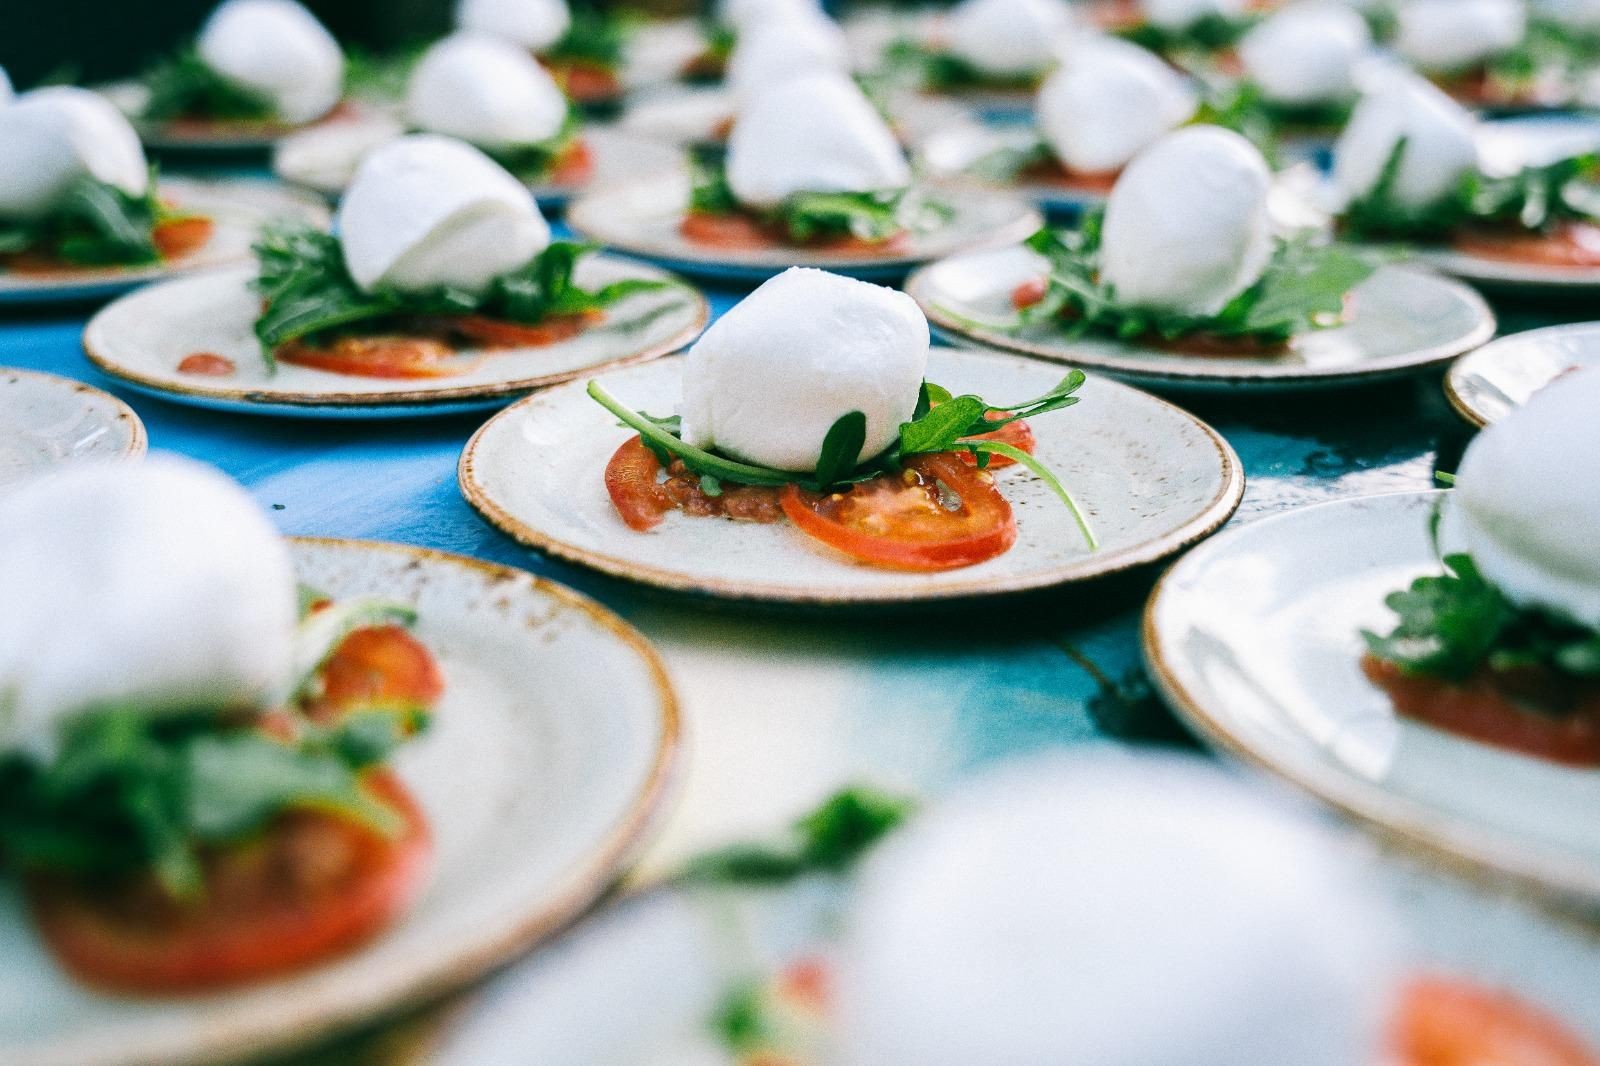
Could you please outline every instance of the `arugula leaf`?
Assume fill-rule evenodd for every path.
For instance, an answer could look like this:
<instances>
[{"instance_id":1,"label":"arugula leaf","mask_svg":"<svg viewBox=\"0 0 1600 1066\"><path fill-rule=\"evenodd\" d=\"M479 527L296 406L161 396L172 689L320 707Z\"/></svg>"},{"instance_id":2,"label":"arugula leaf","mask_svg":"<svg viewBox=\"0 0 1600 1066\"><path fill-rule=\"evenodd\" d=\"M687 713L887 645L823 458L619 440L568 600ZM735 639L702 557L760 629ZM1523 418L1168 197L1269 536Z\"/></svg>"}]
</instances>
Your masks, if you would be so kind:
<instances>
[{"instance_id":1,"label":"arugula leaf","mask_svg":"<svg viewBox=\"0 0 1600 1066\"><path fill-rule=\"evenodd\" d=\"M891 43L883 52L884 66L902 80L910 79L924 89L934 91L954 91L978 89L1001 91L1031 91L1037 87L1045 72L1041 70L1014 74L998 75L984 70L951 52L930 48L919 40L900 39Z\"/></svg>"},{"instance_id":2,"label":"arugula leaf","mask_svg":"<svg viewBox=\"0 0 1600 1066\"><path fill-rule=\"evenodd\" d=\"M496 146L479 146L483 151L508 171L526 181L537 181L548 177L552 169L573 144L581 128L581 118L576 108L570 105L561 127L550 137L542 141L516 145Z\"/></svg>"},{"instance_id":3,"label":"arugula leaf","mask_svg":"<svg viewBox=\"0 0 1600 1066\"><path fill-rule=\"evenodd\" d=\"M269 97L227 79L210 68L192 47L152 66L139 78L150 93L141 117L148 120L162 121L180 118L199 118L244 121L270 121L276 117L275 105Z\"/></svg>"},{"instance_id":4,"label":"arugula leaf","mask_svg":"<svg viewBox=\"0 0 1600 1066\"><path fill-rule=\"evenodd\" d=\"M822 486L832 486L854 469L860 459L866 436L866 415L859 411L852 411L841 416L830 428L823 441L815 470L815 481Z\"/></svg>"},{"instance_id":5,"label":"arugula leaf","mask_svg":"<svg viewBox=\"0 0 1600 1066\"><path fill-rule=\"evenodd\" d=\"M35 249L79 265L139 265L158 262L162 259L153 239L154 228L169 216L158 197L153 169L146 193L135 197L116 187L84 174L67 186L52 212L42 219L25 222L19 220L0 224L0 253L12 253Z\"/></svg>"},{"instance_id":6,"label":"arugula leaf","mask_svg":"<svg viewBox=\"0 0 1600 1066\"><path fill-rule=\"evenodd\" d=\"M1210 53L1221 51L1235 46L1259 20L1258 15L1232 16L1216 12L1208 12L1187 26L1177 29L1170 29L1145 21L1112 30L1113 34L1163 56L1193 52Z\"/></svg>"},{"instance_id":7,"label":"arugula leaf","mask_svg":"<svg viewBox=\"0 0 1600 1066\"><path fill-rule=\"evenodd\" d=\"M237 732L223 735L201 735L193 739L183 753L187 791L184 817L187 831L199 841L227 841L257 830L278 813L295 808L333 810L384 835L394 835L403 826L394 811L361 792L356 771L335 752L288 746L258 734Z\"/></svg>"},{"instance_id":8,"label":"arugula leaf","mask_svg":"<svg viewBox=\"0 0 1600 1066\"><path fill-rule=\"evenodd\" d=\"M907 189L860 192L803 192L792 196L772 210L756 211L743 207L728 184L723 163L713 152L696 152L692 160L693 173L689 208L692 212L720 215L749 213L799 245L835 238L852 237L867 241L882 241L906 231L925 231L948 221L954 213L948 204Z\"/></svg>"},{"instance_id":9,"label":"arugula leaf","mask_svg":"<svg viewBox=\"0 0 1600 1066\"><path fill-rule=\"evenodd\" d=\"M574 6L569 27L565 35L544 53L544 59L587 64L609 70L616 70L623 65L625 49L632 21L607 11Z\"/></svg>"}]
</instances>

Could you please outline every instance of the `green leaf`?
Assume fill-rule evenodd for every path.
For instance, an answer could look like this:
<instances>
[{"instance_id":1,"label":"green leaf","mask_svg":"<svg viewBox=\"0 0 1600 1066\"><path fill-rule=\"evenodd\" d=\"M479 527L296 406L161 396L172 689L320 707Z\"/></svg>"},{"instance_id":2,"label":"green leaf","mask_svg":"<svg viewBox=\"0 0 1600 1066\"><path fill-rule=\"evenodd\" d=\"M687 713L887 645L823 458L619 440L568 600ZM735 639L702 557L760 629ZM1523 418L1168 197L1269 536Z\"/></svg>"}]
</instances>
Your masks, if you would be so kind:
<instances>
[{"instance_id":1,"label":"green leaf","mask_svg":"<svg viewBox=\"0 0 1600 1066\"><path fill-rule=\"evenodd\" d=\"M253 732L197 737L187 749L188 794L186 819L189 830L201 841L227 841L257 829L282 810L297 808L331 810L389 836L399 832L402 823L395 813L360 790L358 777L348 764L331 753L321 754L294 748Z\"/></svg>"},{"instance_id":2,"label":"green leaf","mask_svg":"<svg viewBox=\"0 0 1600 1066\"><path fill-rule=\"evenodd\" d=\"M1099 546L1097 538L1084 512L1064 485L1052 472L1029 453L1001 441L968 441L965 446L979 456L994 454L1002 455L1025 467L1041 479L1068 508L1089 550L1097 551Z\"/></svg>"},{"instance_id":3,"label":"green leaf","mask_svg":"<svg viewBox=\"0 0 1600 1066\"><path fill-rule=\"evenodd\" d=\"M1464 679L1485 663L1514 615L1513 609L1498 590L1483 579L1471 558L1457 553L1444 558L1445 575L1417 578L1408 590L1392 593L1384 602L1400 618L1397 627L1385 637L1367 631L1363 634L1371 654L1401 668L1405 673L1432 675L1454 680Z\"/></svg>"},{"instance_id":4,"label":"green leaf","mask_svg":"<svg viewBox=\"0 0 1600 1066\"><path fill-rule=\"evenodd\" d=\"M973 433L987 431L982 421L989 406L976 396L964 395L947 400L935 406L921 419L901 425L899 451L903 455L945 451L953 447L956 441Z\"/></svg>"},{"instance_id":5,"label":"green leaf","mask_svg":"<svg viewBox=\"0 0 1600 1066\"><path fill-rule=\"evenodd\" d=\"M245 121L268 121L276 116L275 106L270 97L227 79L214 71L190 48L149 68L140 79L149 92L142 114L143 119L162 121L181 118L194 118Z\"/></svg>"},{"instance_id":6,"label":"green leaf","mask_svg":"<svg viewBox=\"0 0 1600 1066\"><path fill-rule=\"evenodd\" d=\"M852 410L838 418L825 435L815 469L815 482L824 489L831 487L857 467L865 443L867 423L865 413Z\"/></svg>"}]
</instances>

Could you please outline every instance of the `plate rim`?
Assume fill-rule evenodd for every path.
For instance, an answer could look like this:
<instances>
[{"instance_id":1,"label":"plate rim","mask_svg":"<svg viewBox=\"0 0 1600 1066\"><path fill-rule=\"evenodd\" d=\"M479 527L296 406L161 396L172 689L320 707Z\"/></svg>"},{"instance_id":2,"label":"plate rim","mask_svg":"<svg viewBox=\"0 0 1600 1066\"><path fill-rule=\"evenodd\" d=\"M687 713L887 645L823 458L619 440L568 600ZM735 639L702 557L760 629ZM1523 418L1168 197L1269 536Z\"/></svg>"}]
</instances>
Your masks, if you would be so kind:
<instances>
[{"instance_id":1,"label":"plate rim","mask_svg":"<svg viewBox=\"0 0 1600 1066\"><path fill-rule=\"evenodd\" d=\"M1442 387L1449 404L1462 419L1479 429L1485 428L1492 422L1484 413L1472 405L1460 383L1470 361L1491 358L1497 348L1509 348L1514 346L1513 342L1522 343L1545 337L1592 334L1600 342L1600 320L1556 324L1504 335L1460 356L1451 363L1442 380Z\"/></svg>"},{"instance_id":2,"label":"plate rim","mask_svg":"<svg viewBox=\"0 0 1600 1066\"><path fill-rule=\"evenodd\" d=\"M826 594L784 586L695 577L585 548L538 530L505 509L475 478L476 459L490 430L540 397L530 396L501 410L479 427L464 446L457 464L457 484L463 498L485 521L523 546L606 575L675 594L690 594L736 603L825 608L859 608L985 600L1047 590L1107 578L1161 561L1209 537L1230 520L1242 501L1246 482L1242 461L1227 440L1207 422L1168 400L1099 374L1098 386L1129 391L1177 414L1200 429L1221 462L1221 488L1202 511L1177 528L1123 551L1112 566L1073 565L1007 579L969 580L931 592L891 589ZM977 351L984 358L1023 359L1009 352Z\"/></svg>"},{"instance_id":3,"label":"plate rim","mask_svg":"<svg viewBox=\"0 0 1600 1066\"><path fill-rule=\"evenodd\" d=\"M1173 669L1157 618L1179 576L1207 562L1209 556L1228 550L1231 540L1249 535L1260 526L1297 521L1306 513L1379 501L1421 500L1441 497L1450 490L1430 489L1352 496L1287 509L1251 522L1192 550L1169 567L1154 586L1140 617L1140 656L1161 698L1211 750L1293 786L1364 829L1481 882L1510 878L1542 899L1591 906L1600 899L1600 866L1588 869L1547 849L1498 830L1475 827L1472 823L1395 795L1382 787L1310 761L1292 765L1236 734L1182 683Z\"/></svg>"},{"instance_id":4,"label":"plate rim","mask_svg":"<svg viewBox=\"0 0 1600 1066\"><path fill-rule=\"evenodd\" d=\"M117 456L107 458L112 462L137 460L147 454L149 445L148 431L142 419L134 408L120 397L86 382L55 373L28 368L0 365L0 377L12 376L29 378L56 386L65 385L71 387L72 391L89 393L112 409L118 417L126 421L130 428L130 437L127 445Z\"/></svg>"},{"instance_id":5,"label":"plate rim","mask_svg":"<svg viewBox=\"0 0 1600 1066\"><path fill-rule=\"evenodd\" d=\"M412 1007L432 1002L481 978L496 967L536 947L575 923L622 875L647 844L651 829L666 820L668 801L679 786L684 768L685 737L681 702L660 653L642 633L604 605L574 589L524 569L421 546L366 539L311 536L285 536L290 547L384 553L419 562L460 567L499 582L517 582L585 615L633 651L647 668L658 703L660 734L648 772L619 820L592 845L555 891L528 909L515 926L482 934L476 944L458 945L393 988L358 987L336 1002L323 1003L314 1014L228 1020L230 1024L192 1027L178 1037L152 1040L147 1046L120 1048L103 1061L121 1063L156 1061L178 1064L201 1064L243 1055L254 1057L306 1047L362 1024L392 1017ZM21 1050L23 1062L81 1049L77 1044L52 1051L47 1045Z\"/></svg>"},{"instance_id":6,"label":"plate rim","mask_svg":"<svg viewBox=\"0 0 1600 1066\"><path fill-rule=\"evenodd\" d=\"M84 326L81 339L86 358L105 374L176 402L225 402L271 415L273 407L332 408L393 408L398 415L406 409L453 401L485 400L522 394L556 385L580 376L647 362L674 353L692 342L708 325L712 310L704 292L660 268L601 251L595 257L636 270L642 269L662 276L661 280L674 281L692 300L695 311L694 321L667 340L640 351L575 371L514 380L430 390L414 389L383 392L267 393L257 389L175 383L119 365L98 348L105 316L125 301L163 288L218 280L225 270L213 270L186 277L171 278L141 288L99 309ZM239 266L225 272L244 275L247 268Z\"/></svg>"}]
</instances>

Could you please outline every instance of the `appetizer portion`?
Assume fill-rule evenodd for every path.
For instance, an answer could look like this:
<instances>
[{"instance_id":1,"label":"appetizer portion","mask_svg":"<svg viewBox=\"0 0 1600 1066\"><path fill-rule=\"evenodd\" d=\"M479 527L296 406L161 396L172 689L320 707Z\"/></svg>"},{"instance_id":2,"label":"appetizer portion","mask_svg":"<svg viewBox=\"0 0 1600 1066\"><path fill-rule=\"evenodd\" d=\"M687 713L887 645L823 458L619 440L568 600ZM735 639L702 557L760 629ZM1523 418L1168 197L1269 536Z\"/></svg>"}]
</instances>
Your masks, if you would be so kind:
<instances>
[{"instance_id":1,"label":"appetizer portion","mask_svg":"<svg viewBox=\"0 0 1600 1066\"><path fill-rule=\"evenodd\" d=\"M61 86L33 90L0 107L0 269L31 273L64 273L87 268L145 266L180 259L209 241L213 224L208 218L178 213L162 201L138 137L126 118L102 96L84 89Z\"/></svg>"},{"instance_id":2,"label":"appetizer portion","mask_svg":"<svg viewBox=\"0 0 1600 1066\"><path fill-rule=\"evenodd\" d=\"M926 91L944 93L984 91L1032 93L1056 65L1058 53L1073 25L1072 8L1061 0L960 0L936 25L928 41L902 41L890 49L889 62L903 70L909 69L915 82Z\"/></svg>"},{"instance_id":3,"label":"appetizer portion","mask_svg":"<svg viewBox=\"0 0 1600 1066\"><path fill-rule=\"evenodd\" d=\"M622 95L626 37L623 25L615 16L589 7L574 14L565 0L459 0L456 11L456 25L463 31L499 38L540 59L566 95L583 104L609 104Z\"/></svg>"},{"instance_id":4,"label":"appetizer portion","mask_svg":"<svg viewBox=\"0 0 1600 1066\"><path fill-rule=\"evenodd\" d=\"M1399 622L1388 634L1366 633L1367 653L1362 665L1369 678L1386 691L1400 714L1481 742L1568 765L1600 767L1600 569L1591 542L1597 514L1590 475L1600 448L1594 413L1600 400L1600 372L1581 370L1562 376L1532 396L1524 406L1484 431L1469 446L1437 519L1436 536L1444 573L1422 578L1386 599Z\"/></svg>"},{"instance_id":5,"label":"appetizer portion","mask_svg":"<svg viewBox=\"0 0 1600 1066\"><path fill-rule=\"evenodd\" d=\"M1454 97L1470 105L1505 105L1534 102L1538 95L1537 71L1519 51L1527 30L1527 7L1523 0L1402 0L1395 9L1394 50L1415 70L1429 78Z\"/></svg>"},{"instance_id":6,"label":"appetizer portion","mask_svg":"<svg viewBox=\"0 0 1600 1066\"><path fill-rule=\"evenodd\" d=\"M297 587L286 547L252 499L217 472L185 461L155 458L142 465L80 467L31 482L0 500L0 576L10 605L0 629L0 861L19 882L40 935L65 970L87 985L127 994L201 993L305 967L355 948L403 915L420 893L430 865L430 833L421 808L386 763L392 751L424 727L445 683L431 652L407 632L416 617L407 605L375 600L330 603Z\"/></svg>"},{"instance_id":7,"label":"appetizer portion","mask_svg":"<svg viewBox=\"0 0 1600 1066\"><path fill-rule=\"evenodd\" d=\"M1091 550L1095 539L1066 489L1032 456L1033 438L1026 419L1072 406L1085 376L1075 371L1046 395L1002 409L974 395L955 396L924 378L930 341L927 322L913 300L900 292L817 270L794 268L765 283L710 328L687 353L681 415L659 418L630 410L591 381L588 394L639 434L620 446L605 470L605 487L621 520L642 534L660 525L671 512L760 523L787 521L804 535L858 562L896 570L940 571L982 563L1006 552L1017 539L1017 523L993 472L1015 463L1043 479L1072 511Z\"/></svg>"},{"instance_id":8,"label":"appetizer portion","mask_svg":"<svg viewBox=\"0 0 1600 1066\"><path fill-rule=\"evenodd\" d=\"M1375 265L1357 254L1303 237L1284 239L1275 235L1268 208L1271 174L1260 152L1240 135L1217 127L1197 126L1168 135L1134 159L1114 185L1103 212L1091 213L1076 230L1041 230L1028 243L1049 262L1049 274L1022 282L1012 297L1019 314L1010 329L1048 325L1072 335L1097 335L1186 354L1213 356L1266 356L1288 352L1299 334L1340 324L1352 289L1371 275Z\"/></svg>"},{"instance_id":9,"label":"appetizer portion","mask_svg":"<svg viewBox=\"0 0 1600 1066\"><path fill-rule=\"evenodd\" d=\"M1188 64L1233 47L1256 21L1259 4L1250 0L1098 0L1092 8L1094 21L1102 28L1122 36L1171 59Z\"/></svg>"},{"instance_id":10,"label":"appetizer portion","mask_svg":"<svg viewBox=\"0 0 1600 1066\"><path fill-rule=\"evenodd\" d=\"M337 108L344 94L345 59L337 42L306 8L294 0L226 0L206 20L192 48L149 69L140 78L149 95L138 111L137 119L183 135L256 129L268 133L321 120Z\"/></svg>"},{"instance_id":11,"label":"appetizer portion","mask_svg":"<svg viewBox=\"0 0 1600 1066\"><path fill-rule=\"evenodd\" d=\"M266 358L334 372L385 378L434 378L466 373L496 349L538 347L570 339L599 324L612 304L635 293L660 288L663 282L625 279L591 292L573 282L574 268L589 246L551 239L550 230L526 186L475 148L443 137L418 133L391 142L368 154L339 205L335 236L306 227L268 230L257 246L262 311L254 327Z\"/></svg>"},{"instance_id":12,"label":"appetizer portion","mask_svg":"<svg viewBox=\"0 0 1600 1066\"><path fill-rule=\"evenodd\" d=\"M1344 235L1361 240L1414 242L1423 246L1444 246L1472 257L1540 267L1600 268L1600 207L1589 184L1600 164L1592 153L1529 166L1507 175L1486 173L1480 166L1474 117L1434 86L1415 76L1397 75L1363 98L1335 147L1333 181L1338 201L1338 226Z\"/></svg>"},{"instance_id":13,"label":"appetizer portion","mask_svg":"<svg viewBox=\"0 0 1600 1066\"><path fill-rule=\"evenodd\" d=\"M765 88L807 74L826 72L848 77L851 64L848 44L843 29L820 11L808 6L797 6L793 9L783 8L778 15L751 25L731 51L727 65L726 84L737 102L752 100Z\"/></svg>"},{"instance_id":14,"label":"appetizer portion","mask_svg":"<svg viewBox=\"0 0 1600 1066\"><path fill-rule=\"evenodd\" d=\"M1295 0L1264 19L1241 39L1237 47L1243 92L1250 94L1275 129L1293 133L1319 133L1336 131L1348 120L1359 93L1358 76L1373 57L1373 38L1367 20L1350 5L1334 0Z\"/></svg>"}]
</instances>

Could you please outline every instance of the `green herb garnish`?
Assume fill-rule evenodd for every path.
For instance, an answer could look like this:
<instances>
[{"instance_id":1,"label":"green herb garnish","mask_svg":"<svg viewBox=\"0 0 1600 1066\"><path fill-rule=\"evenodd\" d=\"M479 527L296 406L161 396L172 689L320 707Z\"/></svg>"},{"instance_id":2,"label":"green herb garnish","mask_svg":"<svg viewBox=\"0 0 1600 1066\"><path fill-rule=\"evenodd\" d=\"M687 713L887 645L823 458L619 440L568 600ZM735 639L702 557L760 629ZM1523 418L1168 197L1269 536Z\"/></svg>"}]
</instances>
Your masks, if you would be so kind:
<instances>
[{"instance_id":1,"label":"green herb garnish","mask_svg":"<svg viewBox=\"0 0 1600 1066\"><path fill-rule=\"evenodd\" d=\"M932 91L988 90L1002 92L1025 92L1035 90L1048 72L1043 70L1014 74L998 74L987 71L952 53L931 48L921 41L902 39L890 44L883 53L884 66L900 80L910 79L923 88Z\"/></svg>"},{"instance_id":2,"label":"green herb garnish","mask_svg":"<svg viewBox=\"0 0 1600 1066\"><path fill-rule=\"evenodd\" d=\"M581 119L576 108L569 108L567 116L556 133L545 140L528 144L493 146L480 145L481 150L514 175L526 181L538 181L548 178L552 170L577 139L581 126Z\"/></svg>"},{"instance_id":3,"label":"green herb garnish","mask_svg":"<svg viewBox=\"0 0 1600 1066\"><path fill-rule=\"evenodd\" d=\"M49 215L39 220L0 221L0 253L16 253L34 249L75 264L90 266L120 265L133 266L160 262L161 256L152 238L155 226L172 218L159 200L153 171L146 193L135 197L116 187L84 174L70 185Z\"/></svg>"},{"instance_id":4,"label":"green herb garnish","mask_svg":"<svg viewBox=\"0 0 1600 1066\"><path fill-rule=\"evenodd\" d=\"M210 68L193 49L189 48L148 68L140 79L150 93L140 117L147 120L162 121L183 118L191 118L261 122L272 121L276 116L276 108L271 98L227 79Z\"/></svg>"},{"instance_id":5,"label":"green herb garnish","mask_svg":"<svg viewBox=\"0 0 1600 1066\"><path fill-rule=\"evenodd\" d=\"M949 206L908 189L861 192L817 192L796 194L774 209L759 211L743 207L728 184L723 164L708 153L697 153L693 161L694 169L689 211L714 215L751 214L798 245L849 237L878 243L908 231L925 231L951 219L953 212Z\"/></svg>"},{"instance_id":6,"label":"green herb garnish","mask_svg":"<svg viewBox=\"0 0 1600 1066\"><path fill-rule=\"evenodd\" d=\"M1159 55L1170 56L1186 53L1215 53L1235 46L1259 20L1258 15L1230 16L1216 12L1208 12L1187 26L1179 29L1168 29L1146 21L1114 29L1112 33Z\"/></svg>"},{"instance_id":7,"label":"green herb garnish","mask_svg":"<svg viewBox=\"0 0 1600 1066\"><path fill-rule=\"evenodd\" d=\"M613 71L622 67L626 45L632 25L631 20L606 11L588 8L574 8L569 27L565 35L544 53L544 58L561 63L571 63L587 65Z\"/></svg>"}]
</instances>

